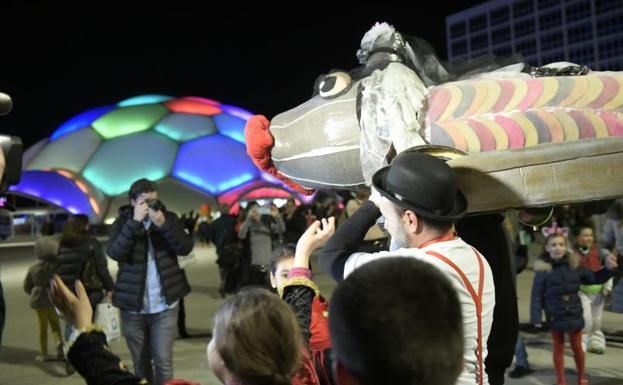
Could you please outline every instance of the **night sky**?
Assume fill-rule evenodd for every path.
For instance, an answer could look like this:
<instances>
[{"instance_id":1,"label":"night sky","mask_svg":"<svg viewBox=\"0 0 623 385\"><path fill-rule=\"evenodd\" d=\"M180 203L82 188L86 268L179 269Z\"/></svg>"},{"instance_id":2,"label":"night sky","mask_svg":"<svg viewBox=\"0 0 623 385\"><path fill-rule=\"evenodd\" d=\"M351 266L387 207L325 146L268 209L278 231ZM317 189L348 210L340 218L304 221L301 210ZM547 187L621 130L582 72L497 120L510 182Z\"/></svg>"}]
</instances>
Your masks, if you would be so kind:
<instances>
[{"instance_id":1,"label":"night sky","mask_svg":"<svg viewBox=\"0 0 623 385\"><path fill-rule=\"evenodd\" d=\"M20 136L27 147L48 136L63 122L81 112L94 107L111 104L133 96L152 93L174 96L200 96L239 106L270 118L305 101L310 97L316 77L333 69L352 69L358 65L355 54L364 33L377 21L387 21L404 34L422 37L432 43L441 59L446 57L445 32L445 17L479 2L466 1L446 4L441 8L429 12L419 11L417 1L411 4L415 11L388 6L359 5L357 9L333 6L329 3L300 9L301 5L266 6L249 9L244 7L198 8L191 11L154 15L144 14L133 17L98 16L95 10L85 11L82 16L57 18L35 5L33 9L7 10L0 15L4 36L0 66L0 91L13 97L13 112L0 118L0 133ZM290 16L277 16L283 12Z\"/></svg>"}]
</instances>

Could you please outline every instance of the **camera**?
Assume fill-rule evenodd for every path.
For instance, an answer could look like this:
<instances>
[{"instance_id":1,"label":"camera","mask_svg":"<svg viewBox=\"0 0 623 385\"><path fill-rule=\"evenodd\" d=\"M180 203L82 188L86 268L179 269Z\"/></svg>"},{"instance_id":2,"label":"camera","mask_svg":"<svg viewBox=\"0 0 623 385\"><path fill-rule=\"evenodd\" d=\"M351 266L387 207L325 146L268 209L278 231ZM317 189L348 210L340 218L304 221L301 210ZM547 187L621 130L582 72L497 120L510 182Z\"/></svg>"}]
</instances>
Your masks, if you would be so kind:
<instances>
[{"instance_id":1,"label":"camera","mask_svg":"<svg viewBox=\"0 0 623 385\"><path fill-rule=\"evenodd\" d=\"M161 210L159 211L164 211L165 207L163 203L160 200L156 199L150 199L146 201L149 208L155 211Z\"/></svg>"},{"instance_id":2,"label":"camera","mask_svg":"<svg viewBox=\"0 0 623 385\"><path fill-rule=\"evenodd\" d=\"M265 215L270 214L270 207L268 206L260 206L258 209L258 213L261 215Z\"/></svg>"},{"instance_id":3,"label":"camera","mask_svg":"<svg viewBox=\"0 0 623 385\"><path fill-rule=\"evenodd\" d=\"M21 176L23 147L21 139L14 136L0 135L0 193L5 193L9 186L14 185L19 183ZM4 93L0 93L0 115L8 114L12 108L12 102L10 97Z\"/></svg>"},{"instance_id":4,"label":"camera","mask_svg":"<svg viewBox=\"0 0 623 385\"><path fill-rule=\"evenodd\" d=\"M4 192L12 185L18 184L21 178L22 164L22 158L23 148L21 139L17 137L13 136L0 135L0 193Z\"/></svg>"}]
</instances>

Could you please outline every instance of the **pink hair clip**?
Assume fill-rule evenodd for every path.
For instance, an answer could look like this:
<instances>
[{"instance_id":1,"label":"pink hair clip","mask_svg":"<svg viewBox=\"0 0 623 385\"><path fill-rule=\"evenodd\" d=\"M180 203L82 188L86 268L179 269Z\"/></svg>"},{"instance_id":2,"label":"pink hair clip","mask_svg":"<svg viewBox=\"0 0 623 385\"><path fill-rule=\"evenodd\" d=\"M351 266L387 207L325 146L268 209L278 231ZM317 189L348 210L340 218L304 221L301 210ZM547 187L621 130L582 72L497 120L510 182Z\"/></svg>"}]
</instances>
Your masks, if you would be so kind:
<instances>
[{"instance_id":1,"label":"pink hair clip","mask_svg":"<svg viewBox=\"0 0 623 385\"><path fill-rule=\"evenodd\" d=\"M542 233L545 237L555 234L561 235L565 237L568 237L569 230L565 227L559 227L556 222L555 220L554 220L551 227L544 227L541 229Z\"/></svg>"}]
</instances>

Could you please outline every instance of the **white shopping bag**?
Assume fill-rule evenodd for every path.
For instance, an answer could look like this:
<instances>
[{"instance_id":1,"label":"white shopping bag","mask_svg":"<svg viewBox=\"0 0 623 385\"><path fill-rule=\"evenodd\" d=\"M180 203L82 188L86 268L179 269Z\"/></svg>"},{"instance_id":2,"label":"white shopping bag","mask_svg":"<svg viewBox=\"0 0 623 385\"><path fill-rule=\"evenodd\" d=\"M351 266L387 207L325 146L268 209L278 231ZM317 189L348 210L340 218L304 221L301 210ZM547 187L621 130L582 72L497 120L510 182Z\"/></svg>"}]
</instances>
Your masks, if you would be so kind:
<instances>
[{"instance_id":1,"label":"white shopping bag","mask_svg":"<svg viewBox=\"0 0 623 385\"><path fill-rule=\"evenodd\" d=\"M103 302L97 305L95 315L95 324L101 326L109 342L119 339L121 336L120 313L119 309L108 302Z\"/></svg>"},{"instance_id":2,"label":"white shopping bag","mask_svg":"<svg viewBox=\"0 0 623 385\"><path fill-rule=\"evenodd\" d=\"M186 266L192 265L196 263L196 258L193 251L191 253L185 256L178 256L178 261L179 267L184 270Z\"/></svg>"}]
</instances>

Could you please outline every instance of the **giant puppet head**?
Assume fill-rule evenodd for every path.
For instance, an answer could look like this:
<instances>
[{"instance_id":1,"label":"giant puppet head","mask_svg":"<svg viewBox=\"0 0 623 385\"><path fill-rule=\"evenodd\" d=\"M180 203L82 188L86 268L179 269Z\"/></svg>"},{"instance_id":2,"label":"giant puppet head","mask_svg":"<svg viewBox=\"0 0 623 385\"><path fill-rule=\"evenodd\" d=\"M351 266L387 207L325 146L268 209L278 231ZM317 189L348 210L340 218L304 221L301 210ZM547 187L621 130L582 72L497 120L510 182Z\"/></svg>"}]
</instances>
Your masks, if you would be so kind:
<instances>
[{"instance_id":1,"label":"giant puppet head","mask_svg":"<svg viewBox=\"0 0 623 385\"><path fill-rule=\"evenodd\" d=\"M376 25L364 35L357 55L362 66L350 71L335 71L321 77L316 83L314 96L306 102L273 118L270 122L262 116L251 117L245 131L248 153L257 165L301 191L323 188L356 189L370 184L372 173L391 162L395 154L405 151L422 151L445 158L454 169L469 202L471 212L483 212L511 208L539 206L610 198L623 195L623 119L623 72L593 72L583 66L560 62L535 69L520 63L504 66L484 66L475 70L463 70L461 76L449 73L436 58L430 46L418 39L407 39L383 22Z\"/></svg>"}]
</instances>

